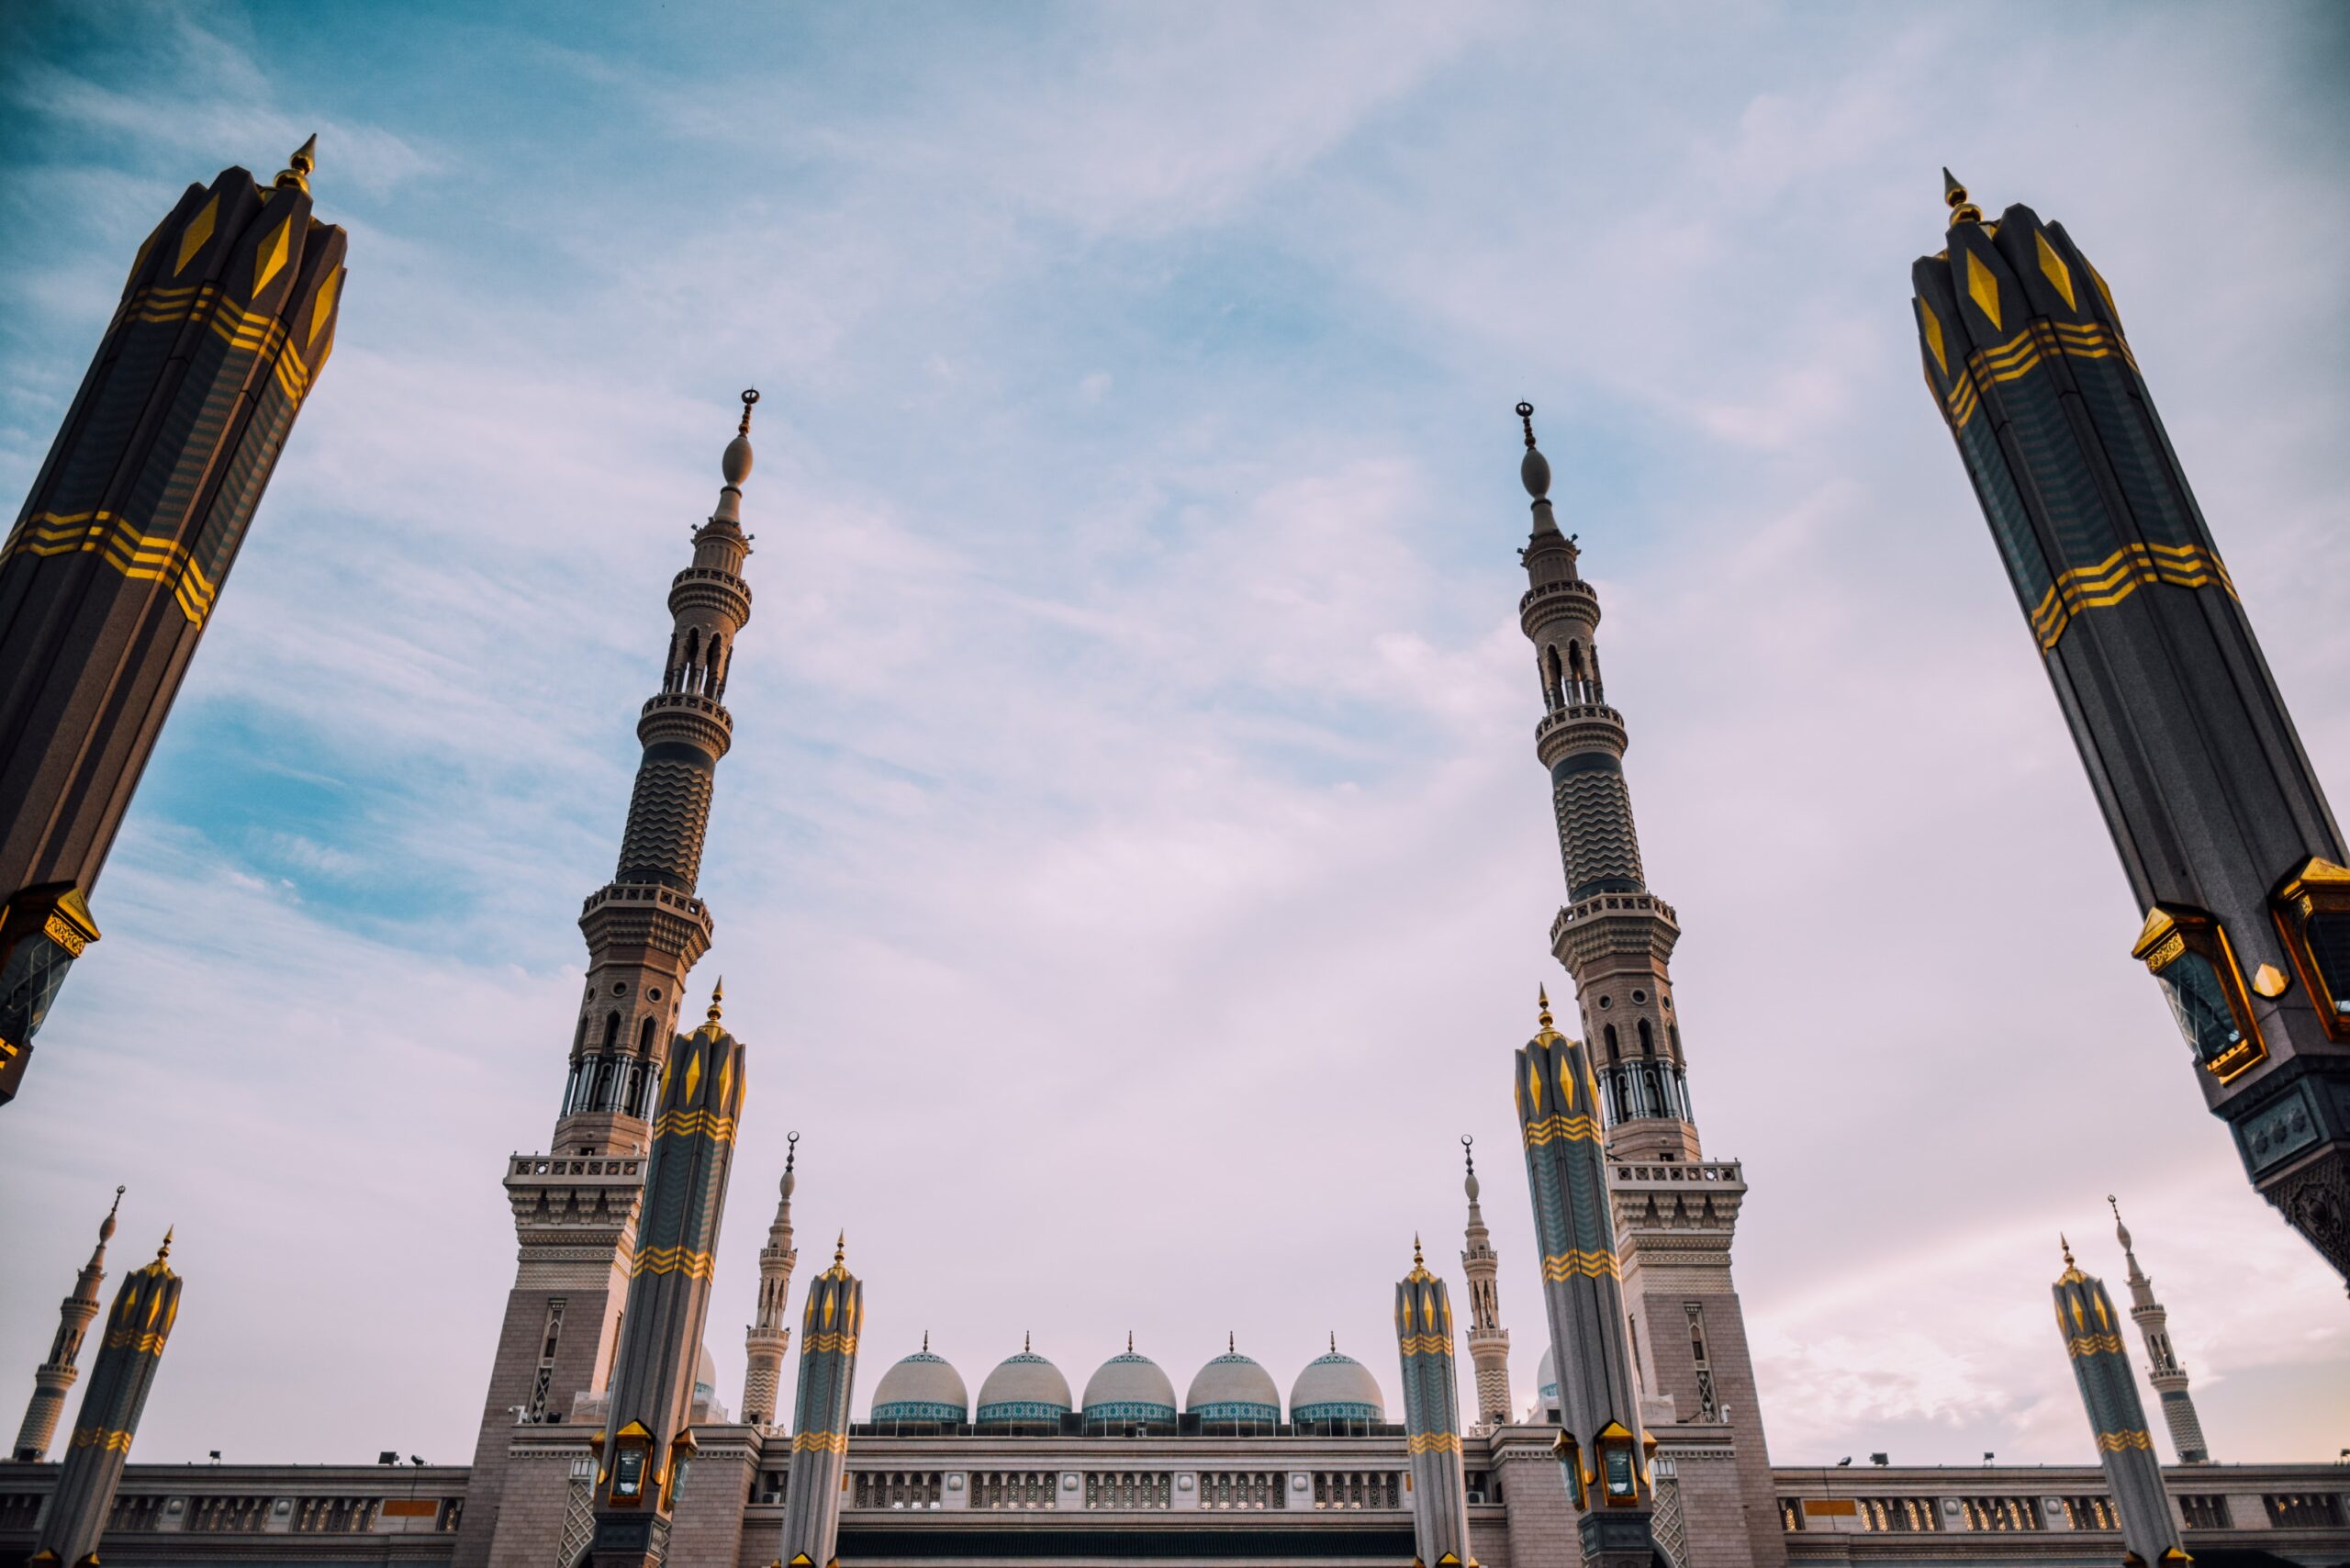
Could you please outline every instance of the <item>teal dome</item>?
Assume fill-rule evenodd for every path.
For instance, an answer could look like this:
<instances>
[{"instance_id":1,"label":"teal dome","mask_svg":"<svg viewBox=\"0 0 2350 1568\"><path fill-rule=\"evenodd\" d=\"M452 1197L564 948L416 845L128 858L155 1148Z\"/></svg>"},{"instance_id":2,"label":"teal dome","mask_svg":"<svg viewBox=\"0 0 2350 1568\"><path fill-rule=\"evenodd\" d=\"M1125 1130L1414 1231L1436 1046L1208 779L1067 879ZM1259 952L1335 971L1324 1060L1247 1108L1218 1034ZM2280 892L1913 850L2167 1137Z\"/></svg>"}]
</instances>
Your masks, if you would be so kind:
<instances>
[{"instance_id":1,"label":"teal dome","mask_svg":"<svg viewBox=\"0 0 2350 1568\"><path fill-rule=\"evenodd\" d=\"M1383 1396L1375 1378L1360 1362L1334 1350L1306 1365L1294 1383L1289 1398L1292 1422L1383 1422Z\"/></svg>"},{"instance_id":2,"label":"teal dome","mask_svg":"<svg viewBox=\"0 0 2350 1568\"><path fill-rule=\"evenodd\" d=\"M899 1361L884 1372L874 1393L869 1419L876 1423L926 1422L959 1425L968 1419L968 1395L964 1382L951 1363L923 1349Z\"/></svg>"},{"instance_id":3,"label":"teal dome","mask_svg":"<svg viewBox=\"0 0 2350 1568\"><path fill-rule=\"evenodd\" d=\"M1057 1421L1073 1409L1067 1379L1050 1361L1025 1350L999 1364L982 1383L974 1420L980 1426Z\"/></svg>"},{"instance_id":4,"label":"teal dome","mask_svg":"<svg viewBox=\"0 0 2350 1568\"><path fill-rule=\"evenodd\" d=\"M1160 1423L1171 1426L1178 1417L1171 1382L1155 1361L1130 1350L1111 1359L1096 1371L1086 1386L1082 1409L1087 1424Z\"/></svg>"},{"instance_id":5,"label":"teal dome","mask_svg":"<svg viewBox=\"0 0 2350 1568\"><path fill-rule=\"evenodd\" d=\"M1186 1412L1205 1421L1277 1425L1281 1418L1279 1392L1269 1373L1250 1358L1233 1350L1211 1360L1195 1376L1186 1395Z\"/></svg>"}]
</instances>

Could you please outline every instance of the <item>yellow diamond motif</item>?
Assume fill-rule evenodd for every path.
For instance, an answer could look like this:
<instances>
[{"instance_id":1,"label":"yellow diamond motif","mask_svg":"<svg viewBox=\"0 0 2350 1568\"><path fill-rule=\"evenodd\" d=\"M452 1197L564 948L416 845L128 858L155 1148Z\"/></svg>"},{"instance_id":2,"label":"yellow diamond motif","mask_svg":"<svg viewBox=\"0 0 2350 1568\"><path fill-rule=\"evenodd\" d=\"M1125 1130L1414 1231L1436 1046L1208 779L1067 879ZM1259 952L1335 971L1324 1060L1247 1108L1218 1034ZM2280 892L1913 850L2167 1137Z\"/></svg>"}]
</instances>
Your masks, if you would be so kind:
<instances>
[{"instance_id":1,"label":"yellow diamond motif","mask_svg":"<svg viewBox=\"0 0 2350 1568\"><path fill-rule=\"evenodd\" d=\"M1541 1114L1542 1086L1538 1063L1530 1059L1529 1064L1528 1085L1531 1102L1531 1113L1538 1117Z\"/></svg>"},{"instance_id":2,"label":"yellow diamond motif","mask_svg":"<svg viewBox=\"0 0 2350 1568\"><path fill-rule=\"evenodd\" d=\"M290 215L280 223L274 234L256 252L252 296L256 297L286 262L290 247Z\"/></svg>"},{"instance_id":3,"label":"yellow diamond motif","mask_svg":"<svg viewBox=\"0 0 2350 1568\"><path fill-rule=\"evenodd\" d=\"M1562 1052L1560 1057L1559 1083L1561 1099L1561 1111L1572 1110L1575 1103L1575 1095L1571 1059Z\"/></svg>"},{"instance_id":4,"label":"yellow diamond motif","mask_svg":"<svg viewBox=\"0 0 2350 1568\"><path fill-rule=\"evenodd\" d=\"M305 340L306 349L315 344L320 330L333 308L345 271L338 267L319 288L313 308L308 330Z\"/></svg>"},{"instance_id":5,"label":"yellow diamond motif","mask_svg":"<svg viewBox=\"0 0 2350 1568\"><path fill-rule=\"evenodd\" d=\"M190 223L183 234L174 270L174 276L184 270L212 236L217 221L218 196L215 195Z\"/></svg>"},{"instance_id":6,"label":"yellow diamond motif","mask_svg":"<svg viewBox=\"0 0 2350 1568\"><path fill-rule=\"evenodd\" d=\"M715 1103L722 1109L729 1096L733 1076L733 1059L730 1054L722 1064Z\"/></svg>"},{"instance_id":7,"label":"yellow diamond motif","mask_svg":"<svg viewBox=\"0 0 2350 1568\"><path fill-rule=\"evenodd\" d=\"M2051 246L2044 232L2035 231L2039 263L2043 273L2064 298L2068 308L2078 308L2068 266Z\"/></svg>"},{"instance_id":8,"label":"yellow diamond motif","mask_svg":"<svg viewBox=\"0 0 2350 1568\"><path fill-rule=\"evenodd\" d=\"M1942 326L1937 316L1926 300L1920 297L1916 300L1919 313L1925 341L1936 362L1945 376L1949 375L1947 356Z\"/></svg>"},{"instance_id":9,"label":"yellow diamond motif","mask_svg":"<svg viewBox=\"0 0 2350 1568\"><path fill-rule=\"evenodd\" d=\"M1996 275L1974 250L1967 252L1968 265L1968 292L1996 330L2002 326L1998 286Z\"/></svg>"}]
</instances>

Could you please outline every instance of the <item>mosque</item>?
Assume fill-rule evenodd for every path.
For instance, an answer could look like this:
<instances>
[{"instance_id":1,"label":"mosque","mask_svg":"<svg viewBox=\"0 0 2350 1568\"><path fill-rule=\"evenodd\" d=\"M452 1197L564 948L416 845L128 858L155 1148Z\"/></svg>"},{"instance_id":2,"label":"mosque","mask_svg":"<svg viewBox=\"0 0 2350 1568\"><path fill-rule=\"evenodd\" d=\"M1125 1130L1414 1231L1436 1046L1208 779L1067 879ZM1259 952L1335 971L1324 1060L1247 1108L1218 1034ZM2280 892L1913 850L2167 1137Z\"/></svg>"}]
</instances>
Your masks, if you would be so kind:
<instances>
[{"instance_id":1,"label":"mosque","mask_svg":"<svg viewBox=\"0 0 2350 1568\"><path fill-rule=\"evenodd\" d=\"M469 1465L130 1464L138 1419L168 1344L182 1283L164 1248L101 1302L113 1215L69 1291L9 1462L0 1464L0 1561L73 1564L440 1564L473 1568L1172 1563L1642 1568L1841 1568L1841 1564L2340 1563L2350 1560L2350 1467L2229 1463L2209 1452L2159 1301L2116 1214L2132 1318L2175 1463L2159 1466L2116 1303L2068 1257L2053 1297L2090 1423L2076 1466L1774 1466L1731 1264L1746 1182L1740 1162L1704 1148L1670 964L1680 929L1675 911L1647 886L1625 772L1628 721L1606 698L1597 594L1555 516L1529 405L1518 405L1530 519L1518 611L1539 683L1534 749L1550 784L1567 897L1550 935L1575 997L1565 1031L1546 998L1516 1061L1517 1108L1546 1310L1535 1400L1516 1408L1481 1179L1469 1163L1458 1274L1418 1247L1395 1285L1397 1409L1367 1362L1336 1344L1281 1380L1231 1341L1183 1385L1132 1340L1074 1388L1066 1371L1027 1342L971 1382L923 1340L884 1367L857 1409L865 1296L841 1244L795 1297L794 1161L788 1159L760 1260L740 1400L727 1407L704 1344L748 1052L724 1026L722 995L684 1032L687 981L714 930L697 887L714 777L734 732L723 698L753 605L744 516L755 393L746 393L716 501L668 588L659 685L635 716L643 751L612 877L582 905L588 960L545 1150L508 1158L498 1176L516 1226L518 1255ZM77 1415L59 1439L85 1345L95 1351Z\"/></svg>"}]
</instances>

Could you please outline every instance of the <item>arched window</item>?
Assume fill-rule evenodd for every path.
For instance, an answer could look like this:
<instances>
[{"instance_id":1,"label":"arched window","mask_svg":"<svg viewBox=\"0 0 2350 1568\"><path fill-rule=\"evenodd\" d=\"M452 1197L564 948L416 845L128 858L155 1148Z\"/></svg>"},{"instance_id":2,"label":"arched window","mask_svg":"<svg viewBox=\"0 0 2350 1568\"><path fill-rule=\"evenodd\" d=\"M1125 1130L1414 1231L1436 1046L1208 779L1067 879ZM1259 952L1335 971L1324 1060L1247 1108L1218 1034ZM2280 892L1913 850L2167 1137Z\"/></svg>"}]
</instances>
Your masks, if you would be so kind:
<instances>
[{"instance_id":1,"label":"arched window","mask_svg":"<svg viewBox=\"0 0 2350 1568\"><path fill-rule=\"evenodd\" d=\"M714 633L708 644L700 689L714 695L722 664L723 638Z\"/></svg>"},{"instance_id":2,"label":"arched window","mask_svg":"<svg viewBox=\"0 0 2350 1568\"><path fill-rule=\"evenodd\" d=\"M700 633L699 628L688 631L686 654L681 671L680 689L690 691L693 688L695 669L700 659Z\"/></svg>"},{"instance_id":3,"label":"arched window","mask_svg":"<svg viewBox=\"0 0 2350 1568\"><path fill-rule=\"evenodd\" d=\"M1544 678L1545 691L1549 706L1553 709L1562 706L1565 701L1564 678L1559 654L1554 644L1545 649Z\"/></svg>"},{"instance_id":4,"label":"arched window","mask_svg":"<svg viewBox=\"0 0 2350 1568\"><path fill-rule=\"evenodd\" d=\"M617 1010L608 1014L603 1033L602 1047L605 1051L610 1052L616 1048L621 1026L621 1018Z\"/></svg>"},{"instance_id":5,"label":"arched window","mask_svg":"<svg viewBox=\"0 0 2350 1568\"><path fill-rule=\"evenodd\" d=\"M673 691L677 688L678 677L678 639L677 634L673 632L665 666L664 691Z\"/></svg>"},{"instance_id":6,"label":"arched window","mask_svg":"<svg viewBox=\"0 0 2350 1568\"><path fill-rule=\"evenodd\" d=\"M1638 1028L1642 1057L1654 1057L1654 1039L1651 1023L1646 1017L1638 1021Z\"/></svg>"},{"instance_id":7,"label":"arched window","mask_svg":"<svg viewBox=\"0 0 2350 1568\"><path fill-rule=\"evenodd\" d=\"M575 1052L584 1051L588 1025L588 1015L583 1013L579 1022L575 1039Z\"/></svg>"},{"instance_id":8,"label":"arched window","mask_svg":"<svg viewBox=\"0 0 2350 1568\"><path fill-rule=\"evenodd\" d=\"M1590 700L1589 684L1583 652L1578 642L1570 642L1567 662L1567 673L1570 684L1570 701L1583 702Z\"/></svg>"},{"instance_id":9,"label":"arched window","mask_svg":"<svg viewBox=\"0 0 2350 1568\"><path fill-rule=\"evenodd\" d=\"M642 1022L639 1033L638 1048L639 1054L649 1057L653 1049L655 1032L655 1019L648 1014Z\"/></svg>"},{"instance_id":10,"label":"arched window","mask_svg":"<svg viewBox=\"0 0 2350 1568\"><path fill-rule=\"evenodd\" d=\"M1620 1061L1620 1052L1617 1028L1612 1023L1605 1026L1604 1038L1610 1064Z\"/></svg>"}]
</instances>

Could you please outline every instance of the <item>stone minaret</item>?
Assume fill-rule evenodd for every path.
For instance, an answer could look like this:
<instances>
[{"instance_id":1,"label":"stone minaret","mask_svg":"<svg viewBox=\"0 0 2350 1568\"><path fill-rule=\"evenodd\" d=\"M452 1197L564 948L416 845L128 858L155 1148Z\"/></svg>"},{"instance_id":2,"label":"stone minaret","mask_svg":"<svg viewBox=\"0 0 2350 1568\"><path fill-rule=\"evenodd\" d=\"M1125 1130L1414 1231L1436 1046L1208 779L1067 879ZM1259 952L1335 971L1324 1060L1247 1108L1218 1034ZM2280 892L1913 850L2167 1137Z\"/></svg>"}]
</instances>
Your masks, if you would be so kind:
<instances>
[{"instance_id":1,"label":"stone minaret","mask_svg":"<svg viewBox=\"0 0 2350 1568\"><path fill-rule=\"evenodd\" d=\"M1736 1160L1704 1160L1688 1085L1669 961L1680 934L1674 911L1648 890L1621 761L1628 742L1622 713L1607 704L1595 638L1601 612L1595 589L1580 577L1577 540L1561 533L1549 496L1550 467L1534 442L1530 404L1519 404L1526 446L1520 476L1532 502L1532 533L1521 555L1530 584L1519 605L1522 629L1535 646L1546 711L1536 730L1537 753L1550 775L1569 902L1551 924L1552 953L1572 976L1604 1111L1616 1232L1640 1380L1648 1394L1672 1399L1677 1419L1729 1425L1750 1549L1759 1568L1785 1562L1765 1436L1729 1256L1746 1186Z\"/></svg>"},{"instance_id":2,"label":"stone minaret","mask_svg":"<svg viewBox=\"0 0 2350 1568\"><path fill-rule=\"evenodd\" d=\"M2350 856L2133 356L2106 281L2062 228L2018 204L1989 224L1944 170L1951 219L1943 250L1913 264L1914 308L1926 381L1955 443L2103 814L2143 924L2132 952L2157 979L2185 1037L2192 1078L2210 1109L2228 1123L2253 1184L2341 1273L2350 1273Z\"/></svg>"},{"instance_id":3,"label":"stone minaret","mask_svg":"<svg viewBox=\"0 0 2350 1568\"><path fill-rule=\"evenodd\" d=\"M1578 1514L1582 1562L1593 1568L1649 1568L1654 1552L1651 1527L1652 1492L1619 1271L1609 1198L1598 1084L1584 1047L1556 1031L1545 994L1536 1036L1515 1054L1514 1092L1527 1162L1550 1336L1560 1387L1561 1435L1556 1443L1569 1496Z\"/></svg>"},{"instance_id":4,"label":"stone minaret","mask_svg":"<svg viewBox=\"0 0 2350 1568\"><path fill-rule=\"evenodd\" d=\"M166 1265L172 1238L168 1233L153 1262L128 1276L118 1293L82 1403L30 1564L84 1568L97 1562L96 1552L179 1304L182 1282Z\"/></svg>"},{"instance_id":5,"label":"stone minaret","mask_svg":"<svg viewBox=\"0 0 2350 1568\"><path fill-rule=\"evenodd\" d=\"M741 1419L747 1425L766 1428L774 1427L780 1376L789 1351L790 1329L788 1320L788 1297L797 1259L791 1217L791 1200L797 1180L794 1168L799 1133L789 1134L786 1172L781 1176L779 1202L767 1243L760 1252L760 1279L755 1320L746 1330L746 1366Z\"/></svg>"},{"instance_id":6,"label":"stone minaret","mask_svg":"<svg viewBox=\"0 0 2350 1568\"><path fill-rule=\"evenodd\" d=\"M100 1308L98 1288L103 1279L105 1249L116 1227L116 1215L124 1188L118 1186L113 1205L100 1226L96 1246L80 1273L73 1293L61 1303L61 1323L48 1360L36 1372L36 1386L13 1451L16 1462L39 1462L44 1460L69 1392L79 1376L76 1361L87 1327Z\"/></svg>"},{"instance_id":7,"label":"stone minaret","mask_svg":"<svg viewBox=\"0 0 2350 1568\"><path fill-rule=\"evenodd\" d=\"M98 933L85 903L293 424L333 345L347 248L345 232L311 216L315 137L268 185L238 166L187 190L140 249L97 350L0 554L0 1103L14 1095L38 1029L72 961Z\"/></svg>"},{"instance_id":8,"label":"stone minaret","mask_svg":"<svg viewBox=\"0 0 2350 1568\"><path fill-rule=\"evenodd\" d=\"M625 1311L614 1361L606 1425L599 1442L591 1568L658 1568L665 1560L680 1467L695 1450L689 1424L728 1179L745 1084L744 1048L721 1025L722 994L714 990L704 1025L674 1046L662 1068Z\"/></svg>"},{"instance_id":9,"label":"stone minaret","mask_svg":"<svg viewBox=\"0 0 2350 1568\"><path fill-rule=\"evenodd\" d=\"M2116 1218L2116 1235L2126 1254L2127 1282L2134 1303L2130 1315L2139 1328L2149 1357L2148 1379L2158 1395L2179 1463L2197 1464L2210 1462L2209 1451L2189 1392L2189 1376L2178 1361L2166 1331L2166 1312L2154 1296L2152 1284L2134 1257L2131 1235L2119 1215L2117 1200L2108 1195Z\"/></svg>"},{"instance_id":10,"label":"stone minaret","mask_svg":"<svg viewBox=\"0 0 2350 1568\"><path fill-rule=\"evenodd\" d=\"M1416 1541L1416 1562L1425 1568L1456 1568L1471 1561L1460 1428L1453 1320L1446 1285L1427 1270L1416 1237L1413 1269L1397 1286L1394 1311L1400 1355Z\"/></svg>"},{"instance_id":11,"label":"stone minaret","mask_svg":"<svg viewBox=\"0 0 2350 1568\"><path fill-rule=\"evenodd\" d=\"M580 923L589 953L558 1119L546 1154L512 1156L503 1177L520 1243L519 1261L487 1391L453 1568L482 1568L489 1560L514 1426L568 1419L576 1395L606 1387L631 1271L654 1099L673 1043L685 978L711 943L713 921L695 891L715 768L731 744L732 719L722 702L737 634L749 617L751 596L741 571L751 544L741 524L742 487L753 466L748 431L755 391L744 392L742 422L722 458L722 485L713 514L693 532L693 560L673 578L666 603L673 621L659 692L643 703L635 732L643 745L614 879L587 899Z\"/></svg>"},{"instance_id":12,"label":"stone minaret","mask_svg":"<svg viewBox=\"0 0 2350 1568\"><path fill-rule=\"evenodd\" d=\"M2103 1283L2077 1269L2067 1244L2064 1249L2065 1271L2053 1287L2058 1325L2073 1366L2131 1559L2142 1564L2186 1560L2127 1354L2118 1332L2119 1320Z\"/></svg>"},{"instance_id":13,"label":"stone minaret","mask_svg":"<svg viewBox=\"0 0 2350 1568\"><path fill-rule=\"evenodd\" d=\"M804 1310L791 1455L786 1484L781 1562L788 1568L834 1568L859 1334L862 1323L862 1283L845 1268L845 1233L831 1267L812 1282Z\"/></svg>"},{"instance_id":14,"label":"stone minaret","mask_svg":"<svg viewBox=\"0 0 2350 1568\"><path fill-rule=\"evenodd\" d=\"M1508 1332L1500 1325L1497 1292L1497 1260L1479 1204L1480 1188L1473 1164L1473 1137L1462 1136L1466 1170L1464 1186L1469 1206L1462 1260L1472 1314L1468 1340L1474 1372L1478 1426L1484 1429L1509 1420Z\"/></svg>"}]
</instances>

